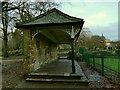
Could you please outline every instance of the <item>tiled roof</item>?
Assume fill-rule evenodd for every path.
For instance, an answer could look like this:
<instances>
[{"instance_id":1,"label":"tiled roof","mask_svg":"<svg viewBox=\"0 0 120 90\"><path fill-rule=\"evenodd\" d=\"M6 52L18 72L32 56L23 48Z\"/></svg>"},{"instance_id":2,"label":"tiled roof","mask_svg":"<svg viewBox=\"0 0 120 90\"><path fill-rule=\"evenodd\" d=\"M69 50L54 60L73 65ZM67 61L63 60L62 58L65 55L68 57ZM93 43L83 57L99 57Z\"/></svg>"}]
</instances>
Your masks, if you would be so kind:
<instances>
[{"instance_id":1,"label":"tiled roof","mask_svg":"<svg viewBox=\"0 0 120 90\"><path fill-rule=\"evenodd\" d=\"M34 18L30 20L28 20L23 23L20 24L25 25L32 25L47 24L62 23L68 23L75 22L79 22L83 21L83 19L70 16L66 14L55 8L49 11Z\"/></svg>"}]
</instances>

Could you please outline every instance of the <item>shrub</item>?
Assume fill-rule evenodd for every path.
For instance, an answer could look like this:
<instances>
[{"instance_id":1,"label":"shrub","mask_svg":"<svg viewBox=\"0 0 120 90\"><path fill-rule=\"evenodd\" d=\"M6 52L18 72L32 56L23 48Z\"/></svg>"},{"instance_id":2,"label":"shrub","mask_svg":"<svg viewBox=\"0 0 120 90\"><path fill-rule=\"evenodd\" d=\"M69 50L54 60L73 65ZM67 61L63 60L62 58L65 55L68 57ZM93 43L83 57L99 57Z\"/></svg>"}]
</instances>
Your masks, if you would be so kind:
<instances>
[{"instance_id":1,"label":"shrub","mask_svg":"<svg viewBox=\"0 0 120 90\"><path fill-rule=\"evenodd\" d=\"M14 50L8 51L9 56L10 55L14 55L18 56L23 55L23 53L22 49L18 50Z\"/></svg>"},{"instance_id":2,"label":"shrub","mask_svg":"<svg viewBox=\"0 0 120 90\"><path fill-rule=\"evenodd\" d=\"M115 51L117 55L120 55L120 49L118 49Z\"/></svg>"},{"instance_id":3,"label":"shrub","mask_svg":"<svg viewBox=\"0 0 120 90\"><path fill-rule=\"evenodd\" d=\"M92 54L96 56L113 56L114 54L112 52L106 51L93 51Z\"/></svg>"},{"instance_id":4,"label":"shrub","mask_svg":"<svg viewBox=\"0 0 120 90\"><path fill-rule=\"evenodd\" d=\"M81 54L75 52L74 55L75 60L81 60L82 57ZM72 52L69 52L68 55L68 59L72 59Z\"/></svg>"}]
</instances>

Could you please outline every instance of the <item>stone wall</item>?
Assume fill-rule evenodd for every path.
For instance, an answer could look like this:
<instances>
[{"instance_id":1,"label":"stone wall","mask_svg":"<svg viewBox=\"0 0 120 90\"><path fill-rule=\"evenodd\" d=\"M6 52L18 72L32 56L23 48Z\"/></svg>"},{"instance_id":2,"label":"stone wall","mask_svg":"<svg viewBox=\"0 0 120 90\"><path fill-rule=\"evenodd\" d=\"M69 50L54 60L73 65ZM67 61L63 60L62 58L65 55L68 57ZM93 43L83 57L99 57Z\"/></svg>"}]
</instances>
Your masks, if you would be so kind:
<instances>
[{"instance_id":1,"label":"stone wall","mask_svg":"<svg viewBox=\"0 0 120 90\"><path fill-rule=\"evenodd\" d=\"M57 54L58 50L57 49L57 45L48 40L46 37L40 34L37 34L32 40L30 30L24 30L24 57L25 55L24 60L24 67L23 65L26 74L27 73L28 73L38 69L39 68L43 65L44 65L51 62L55 60L57 60Z\"/></svg>"}]
</instances>

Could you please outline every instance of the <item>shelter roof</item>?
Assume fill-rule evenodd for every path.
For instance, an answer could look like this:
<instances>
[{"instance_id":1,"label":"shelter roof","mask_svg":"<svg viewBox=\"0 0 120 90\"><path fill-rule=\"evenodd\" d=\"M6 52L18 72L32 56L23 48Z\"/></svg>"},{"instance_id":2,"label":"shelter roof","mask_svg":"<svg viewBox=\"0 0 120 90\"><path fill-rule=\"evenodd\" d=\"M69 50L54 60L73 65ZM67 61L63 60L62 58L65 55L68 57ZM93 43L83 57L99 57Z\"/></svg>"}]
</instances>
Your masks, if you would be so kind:
<instances>
[{"instance_id":1,"label":"shelter roof","mask_svg":"<svg viewBox=\"0 0 120 90\"><path fill-rule=\"evenodd\" d=\"M36 17L26 21L19 23L17 23L17 27L22 26L36 25L40 25L41 23L41 25L46 24L58 24L56 23L60 24L64 23L62 24L67 23L76 23L74 22L79 23L83 21L83 19L70 16L66 14L55 8L54 8L51 10L47 11L47 12Z\"/></svg>"}]
</instances>

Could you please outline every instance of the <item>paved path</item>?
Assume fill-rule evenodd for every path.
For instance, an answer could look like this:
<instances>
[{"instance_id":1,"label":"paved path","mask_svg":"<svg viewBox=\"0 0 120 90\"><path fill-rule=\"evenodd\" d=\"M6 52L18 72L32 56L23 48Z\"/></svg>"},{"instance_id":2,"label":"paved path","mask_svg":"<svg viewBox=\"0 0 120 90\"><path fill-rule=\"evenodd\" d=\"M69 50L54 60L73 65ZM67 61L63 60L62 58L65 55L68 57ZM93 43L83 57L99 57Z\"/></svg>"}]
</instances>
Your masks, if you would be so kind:
<instances>
[{"instance_id":1,"label":"paved path","mask_svg":"<svg viewBox=\"0 0 120 90\"><path fill-rule=\"evenodd\" d=\"M16 62L23 61L23 59L10 59L8 60L0 60L0 62L3 62L1 63L6 62Z\"/></svg>"}]
</instances>

